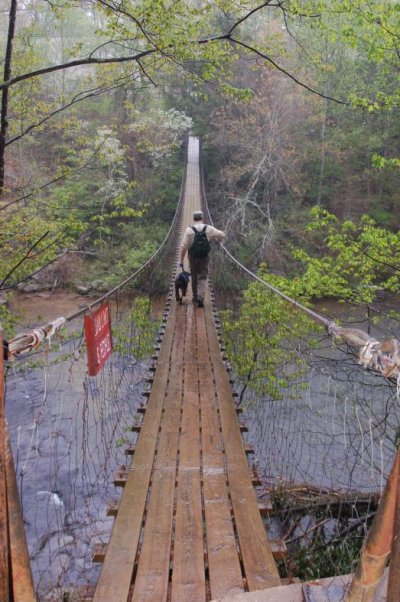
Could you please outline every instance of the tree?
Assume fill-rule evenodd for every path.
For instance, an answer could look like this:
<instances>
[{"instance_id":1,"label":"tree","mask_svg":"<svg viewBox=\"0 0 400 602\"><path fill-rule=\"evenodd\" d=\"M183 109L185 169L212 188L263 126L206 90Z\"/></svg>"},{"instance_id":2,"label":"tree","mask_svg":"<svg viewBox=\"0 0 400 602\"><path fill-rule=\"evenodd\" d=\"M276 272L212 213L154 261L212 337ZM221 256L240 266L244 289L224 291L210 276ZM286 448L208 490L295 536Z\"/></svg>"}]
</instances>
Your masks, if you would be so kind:
<instances>
[{"instance_id":1,"label":"tree","mask_svg":"<svg viewBox=\"0 0 400 602\"><path fill-rule=\"evenodd\" d=\"M235 252L240 245L241 259L252 262L262 259L277 270L286 270L291 261L287 241L300 245L304 242L303 230L310 205L318 204L344 219L359 220L366 211L382 226L396 229L400 215L396 200L398 175L395 168L400 150L398 141L399 126L395 109L398 80L396 61L388 46L387 52L379 52L378 44L383 42L382 26L369 20L376 4L377 15L382 9L381 4L357 2L353 12L353 4L343 2L329 3L306 3L285 3L269 21L259 19L257 31L243 28L240 34L256 49L262 46L260 40L274 38L285 68L313 88L324 92L324 97L309 93L282 74L270 69L261 70L246 54L238 63L233 82L238 87L248 87L253 98L246 107L233 100L209 103L211 115L205 128L210 159L206 162L209 196L214 213L224 207L226 227L234 228L231 245ZM385 20L399 23L397 11L389 9ZM368 50L366 31L372 29L374 42ZM346 32L350 22L353 28L352 38ZM331 101L329 97L344 100L343 104ZM383 95L391 102L377 102ZM268 146L274 152L265 153ZM358 33L363 42L356 41Z\"/></svg>"},{"instance_id":2,"label":"tree","mask_svg":"<svg viewBox=\"0 0 400 602\"><path fill-rule=\"evenodd\" d=\"M240 39L239 32L246 20L254 20L262 10L276 9L277 5L270 1L259 4L226 2L213 8L211 4L201 6L181 0L175 3L173 10L162 0L153 2L134 3L127 0L122 4L100 0L92 6L101 13L102 27L99 44L92 43L91 50L81 44L73 45L68 57L63 50L60 63L50 64L47 55L42 62L42 66L30 71L18 70L18 64L14 65L15 76L11 77L11 69L8 69L0 88L8 96L10 89L29 80L48 78L53 74L83 67L120 65L121 71L113 74L113 78L109 85L126 85L131 77L155 84L160 73L167 72L176 65L205 80L224 78L228 75L228 67L237 57L235 46L249 52L261 55L283 71L265 52L265 47L261 50L251 47ZM51 7L55 21L62 21L69 7ZM218 14L227 14L229 25L226 31L218 31ZM216 33L210 35L211 23L215 24ZM284 15L290 9L282 5ZM225 81L224 86L229 92L229 82ZM74 4L75 11L80 11L79 4ZM4 156L0 155L0 165L4 160ZM74 57L83 53L81 58Z\"/></svg>"},{"instance_id":3,"label":"tree","mask_svg":"<svg viewBox=\"0 0 400 602\"><path fill-rule=\"evenodd\" d=\"M303 270L292 282L298 294L303 294L310 298L331 296L364 304L369 304L374 300L377 288L393 292L400 292L400 232L391 232L377 225L370 217L365 215L358 225L349 219L341 223L334 215L320 208L313 208L312 219L306 230L318 239L318 258L301 249L294 249L294 257L303 266Z\"/></svg>"},{"instance_id":4,"label":"tree","mask_svg":"<svg viewBox=\"0 0 400 602\"><path fill-rule=\"evenodd\" d=\"M156 91L152 99L162 96L156 87L177 73L184 74L191 93L200 97L217 85L225 98L250 98L251 82L232 78L238 68L251 61L251 69L277 70L309 95L306 99L321 98L324 104L322 153L317 154L318 170L317 198L324 205L328 178L338 164L329 147L329 121L333 106L363 107L370 112L393 107L396 101L394 82L396 78L395 33L398 16L392 6L387 10L376 0L369 4L358 0L356 5L339 0L333 3L292 1L192 3L180 0L171 7L164 0L116 3L111 0L101 0L84 5L75 2L44 6L34 0L14 19L10 18L8 42L4 49L8 67L0 88L5 106L2 111L3 153L0 142L0 166L4 164L7 149L9 187L0 210L17 209L20 204L42 204L36 214L44 216L44 204L63 197L62 210L80 215L71 199L79 199L89 211L93 208L92 197L96 192L92 181L83 181L91 168L100 169L95 152L89 160L83 149L88 148L101 127L112 125L113 135L124 147L130 147L124 159L132 168L126 175L137 175L138 158L143 157L143 133L138 130L128 132L124 128L129 118L127 105L140 106L139 96L151 88ZM260 154L253 153L247 168L247 191L242 187L240 196L250 213L258 211L275 226L276 220L272 206L284 221L287 217L281 206L281 189L293 189L295 171L286 170L287 149L280 155L276 153L270 170L271 152L260 147ZM349 63L354 54L373 66L379 66L382 86L371 99L361 90L342 90L325 84L336 59L327 55L322 62L314 46L308 53L303 38L311 26L322 47L336 39ZM60 136L66 142L71 131L79 132L77 143L69 136L70 149L59 144ZM387 144L383 161L390 161L393 145ZM391 74L391 85L386 90L384 76ZM50 146L55 160L51 165L47 158ZM149 164L154 160L154 152L147 147ZM381 157L379 145L374 145L372 152ZM278 139L279 124L270 138ZM374 41L368 52L367 42L370 37ZM302 190L298 190L297 199L301 199ZM81 218L89 228L89 219ZM14 12L19 8L13 0ZM271 127L265 134L270 137ZM261 110L261 94L258 99Z\"/></svg>"},{"instance_id":5,"label":"tree","mask_svg":"<svg viewBox=\"0 0 400 602\"><path fill-rule=\"evenodd\" d=\"M17 0L11 0L7 38L5 54L3 77L3 81L8 81L11 76L12 50L15 31L17 4ZM0 128L0 158L3 158L0 162L0 192L4 183L4 157L8 124L7 118L8 112L8 106L9 92L8 88L5 88L2 93L1 105Z\"/></svg>"},{"instance_id":6,"label":"tree","mask_svg":"<svg viewBox=\"0 0 400 602\"><path fill-rule=\"evenodd\" d=\"M299 311L259 282L252 282L243 293L243 301L236 315L230 310L222 312L224 339L229 357L235 366L235 372L241 387L241 400L248 389L257 397L262 397L264 401L281 399L286 395L298 395L302 388L302 378L308 371L307 361L305 351L315 343L314 337L319 331L318 326L305 314ZM264 264L258 273L259 277L293 298L299 299L302 303L309 304L304 294L300 297L290 279L269 274Z\"/></svg>"}]
</instances>

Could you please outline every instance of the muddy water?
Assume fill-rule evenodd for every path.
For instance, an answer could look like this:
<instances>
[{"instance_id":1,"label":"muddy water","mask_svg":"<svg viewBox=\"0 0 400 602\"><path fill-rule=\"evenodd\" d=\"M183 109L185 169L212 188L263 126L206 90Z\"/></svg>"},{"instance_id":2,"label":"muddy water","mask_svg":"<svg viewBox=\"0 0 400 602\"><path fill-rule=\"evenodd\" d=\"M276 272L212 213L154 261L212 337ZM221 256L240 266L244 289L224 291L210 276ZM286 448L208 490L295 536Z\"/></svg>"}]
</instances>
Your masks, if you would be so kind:
<instances>
[{"instance_id":1,"label":"muddy water","mask_svg":"<svg viewBox=\"0 0 400 602\"><path fill-rule=\"evenodd\" d=\"M20 324L26 326L30 326L40 324L44 324L61 316L66 317L92 304L99 297L88 296L84 296L64 290L57 290L52 293L47 291L34 293L20 294L15 294L10 301L10 309L15 317L16 315ZM162 314L165 304L165 296L162 295L152 300L153 312L158 318ZM115 302L110 300L112 308L115 308Z\"/></svg>"},{"instance_id":2,"label":"muddy water","mask_svg":"<svg viewBox=\"0 0 400 602\"><path fill-rule=\"evenodd\" d=\"M20 294L16 294L11 298L10 307L13 315L17 316L23 325L43 324L53 320L58 317L66 317L87 306L95 301L95 297L85 296L63 290L57 290L52 293L47 291L32 293Z\"/></svg>"}]
</instances>

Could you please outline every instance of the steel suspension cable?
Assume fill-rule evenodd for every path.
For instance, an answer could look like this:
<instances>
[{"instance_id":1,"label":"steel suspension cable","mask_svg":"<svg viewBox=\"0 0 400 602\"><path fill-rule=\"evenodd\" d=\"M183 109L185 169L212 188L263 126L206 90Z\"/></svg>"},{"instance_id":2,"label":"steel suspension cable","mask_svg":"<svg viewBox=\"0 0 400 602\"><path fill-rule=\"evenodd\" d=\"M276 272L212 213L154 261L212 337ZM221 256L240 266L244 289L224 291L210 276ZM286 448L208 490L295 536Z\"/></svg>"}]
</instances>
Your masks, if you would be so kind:
<instances>
[{"instance_id":1,"label":"steel suspension cable","mask_svg":"<svg viewBox=\"0 0 400 602\"><path fill-rule=\"evenodd\" d=\"M187 156L185 156L184 171L177 205L174 216L169 229L164 239L158 248L144 264L120 283L91 303L66 317L61 317L54 320L43 327L36 328L32 331L18 335L8 342L7 353L9 352L13 359L19 359L18 354L22 352L32 351L38 347L41 341L45 338L49 340L54 333L65 324L83 315L110 298L119 291L127 284L141 274L160 254L166 246L177 226L182 209L186 180L187 162ZM44 352L41 350L37 350L35 355Z\"/></svg>"},{"instance_id":2,"label":"steel suspension cable","mask_svg":"<svg viewBox=\"0 0 400 602\"><path fill-rule=\"evenodd\" d=\"M185 173L182 180L179 198L175 214L167 234L159 247L141 267L119 284L87 306L66 317L66 323L84 314L85 312L90 311L95 307L111 297L120 290L128 283L137 277L144 269L150 265L153 261L161 252L167 243L173 231L181 212L184 193L185 179ZM186 161L185 163L184 171L186 172Z\"/></svg>"},{"instance_id":3,"label":"steel suspension cable","mask_svg":"<svg viewBox=\"0 0 400 602\"><path fill-rule=\"evenodd\" d=\"M393 361L392 372L387 373L385 367L379 359L379 347L380 343L366 333L358 329L348 329L339 327L336 323L334 319L327 318L302 304L281 291L255 274L234 257L222 243L219 243L221 248L230 261L235 264L244 272L277 295L303 312L308 314L312 319L324 325L327 331L330 336L341 336L351 346L355 346L364 351L363 354L360 350L361 363L364 368L368 368L384 377L397 387L397 397L400 398L400 365ZM200 155L200 178L201 194L203 209L207 216L209 223L213 226L213 223L209 209L205 192L204 177L201 154ZM390 353L384 353L390 362L392 360Z\"/></svg>"},{"instance_id":4,"label":"steel suspension cable","mask_svg":"<svg viewBox=\"0 0 400 602\"><path fill-rule=\"evenodd\" d=\"M252 278L257 281L288 302L307 314L315 320L323 324L327 328L333 324L333 320L327 318L288 296L280 290L256 275L233 256L223 243L219 243L220 247L231 261L237 265L240 269L246 273ZM205 192L204 177L201 158L200 161L200 170L201 194L204 212L207 214L207 219L212 226L213 222L209 209Z\"/></svg>"},{"instance_id":5,"label":"steel suspension cable","mask_svg":"<svg viewBox=\"0 0 400 602\"><path fill-rule=\"evenodd\" d=\"M328 327L333 321L326 318L313 310L310 309L290 297L277 288L267 282L255 274L238 261L228 250L221 242L221 247L230 260L236 264L243 271L249 275L255 280L259 282L279 296L299 309L304 312L311 316L315 320L321 322L324 326Z\"/></svg>"}]
</instances>

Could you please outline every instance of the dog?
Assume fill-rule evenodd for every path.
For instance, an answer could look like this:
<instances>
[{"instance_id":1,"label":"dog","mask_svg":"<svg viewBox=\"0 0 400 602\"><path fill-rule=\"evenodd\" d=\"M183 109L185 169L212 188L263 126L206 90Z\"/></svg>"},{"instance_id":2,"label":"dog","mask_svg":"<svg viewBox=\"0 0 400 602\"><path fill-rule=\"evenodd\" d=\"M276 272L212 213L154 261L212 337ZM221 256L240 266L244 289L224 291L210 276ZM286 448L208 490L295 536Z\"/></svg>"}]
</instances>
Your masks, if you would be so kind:
<instances>
[{"instance_id":1,"label":"dog","mask_svg":"<svg viewBox=\"0 0 400 602\"><path fill-rule=\"evenodd\" d=\"M175 282L175 295L177 303L182 304L182 300L186 295L188 285L190 277L190 273L186 271L182 270L180 274L176 277Z\"/></svg>"}]
</instances>

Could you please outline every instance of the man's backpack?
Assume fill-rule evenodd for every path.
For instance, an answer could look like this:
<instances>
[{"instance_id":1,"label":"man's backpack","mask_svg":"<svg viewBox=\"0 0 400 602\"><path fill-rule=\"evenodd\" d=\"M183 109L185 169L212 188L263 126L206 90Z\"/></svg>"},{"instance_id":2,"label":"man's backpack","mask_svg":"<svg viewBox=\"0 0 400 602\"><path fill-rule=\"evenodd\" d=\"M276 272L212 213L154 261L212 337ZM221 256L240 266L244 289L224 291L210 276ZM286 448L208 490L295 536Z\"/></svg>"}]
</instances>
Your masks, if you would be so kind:
<instances>
[{"instance_id":1,"label":"man's backpack","mask_svg":"<svg viewBox=\"0 0 400 602\"><path fill-rule=\"evenodd\" d=\"M206 233L207 225L204 225L203 229L199 231L193 225L192 228L195 235L193 243L189 250L189 256L196 258L205 258L209 253L211 248Z\"/></svg>"}]
</instances>

